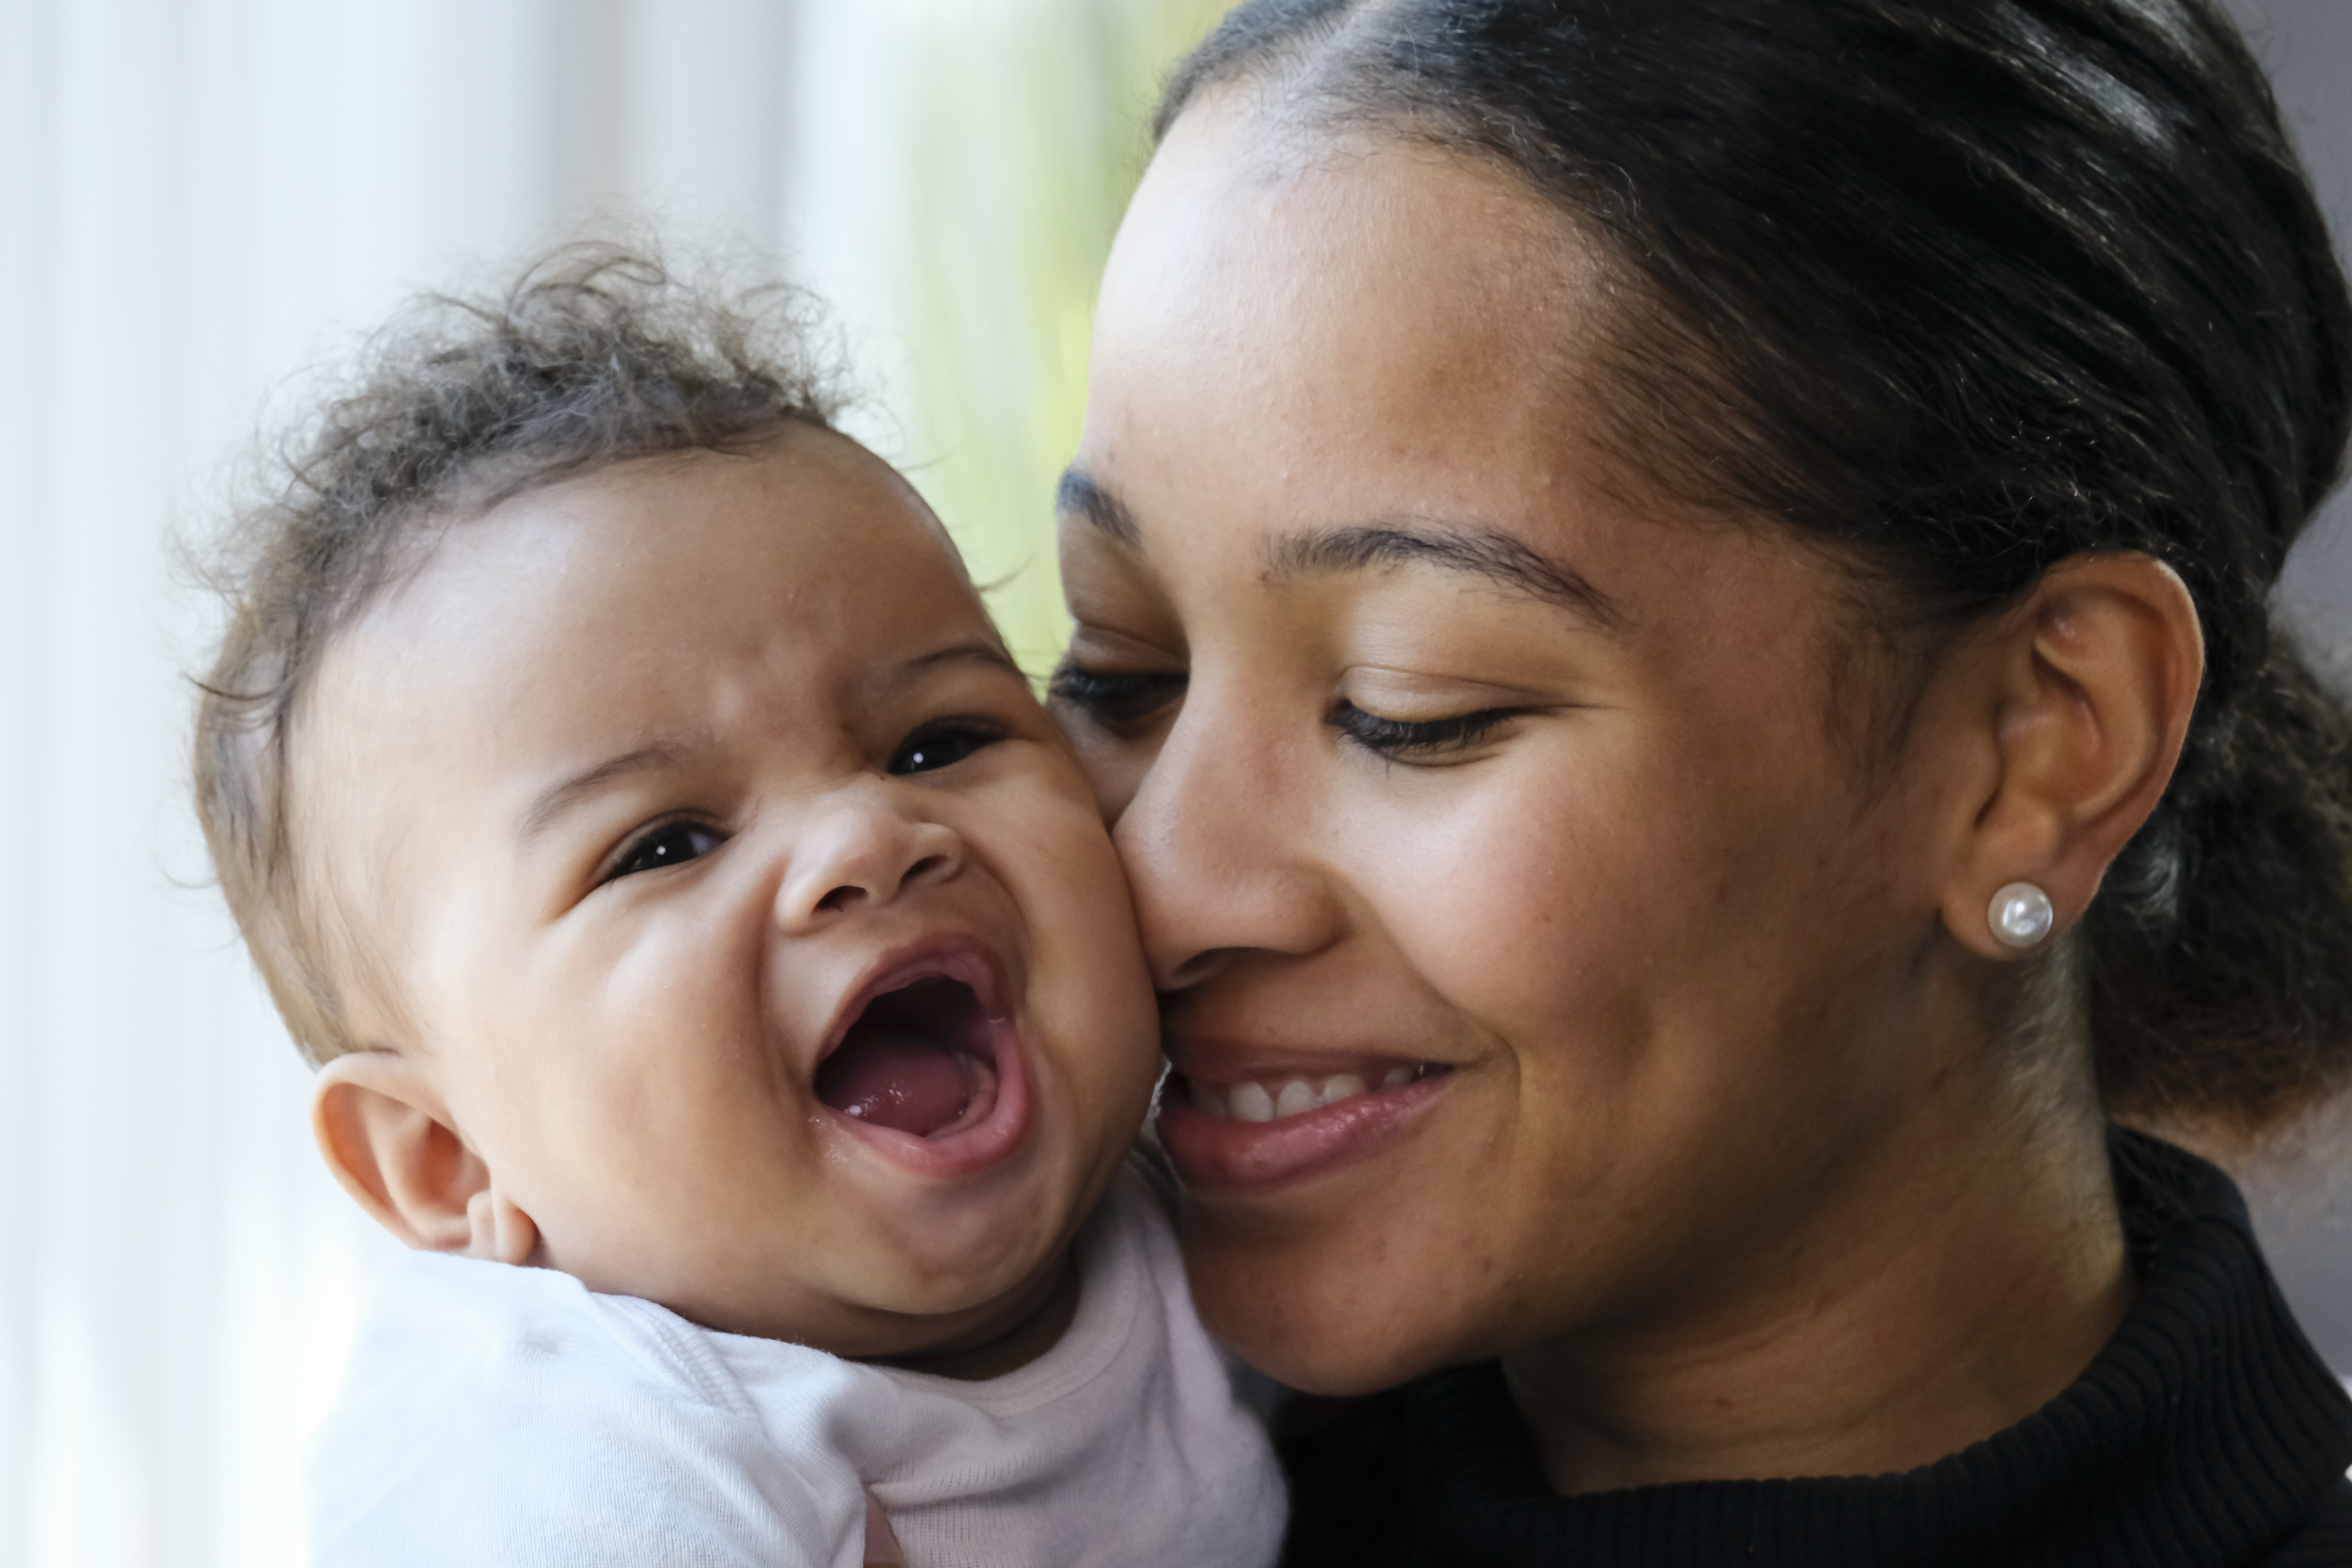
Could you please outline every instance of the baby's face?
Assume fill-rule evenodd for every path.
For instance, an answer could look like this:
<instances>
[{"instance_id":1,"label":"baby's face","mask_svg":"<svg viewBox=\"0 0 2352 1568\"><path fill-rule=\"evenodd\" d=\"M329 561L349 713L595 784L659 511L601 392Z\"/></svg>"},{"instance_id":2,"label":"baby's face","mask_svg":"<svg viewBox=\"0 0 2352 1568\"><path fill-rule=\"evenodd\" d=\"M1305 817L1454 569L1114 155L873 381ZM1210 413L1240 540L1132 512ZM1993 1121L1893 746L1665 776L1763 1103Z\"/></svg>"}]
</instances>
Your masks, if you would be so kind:
<instances>
[{"instance_id":1,"label":"baby's face","mask_svg":"<svg viewBox=\"0 0 2352 1568\"><path fill-rule=\"evenodd\" d=\"M297 836L384 983L353 986L362 1043L389 1045L421 1066L499 1194L536 1224L541 1261L602 1289L649 1297L710 1326L876 1355L929 1348L943 1316L976 1322L1044 1280L1139 1128L1158 1064L1153 1004L1120 874L1089 792L918 499L879 461L841 437L796 429L758 453L643 460L528 493L449 531L419 572L341 637L323 663L299 734Z\"/></svg>"}]
</instances>

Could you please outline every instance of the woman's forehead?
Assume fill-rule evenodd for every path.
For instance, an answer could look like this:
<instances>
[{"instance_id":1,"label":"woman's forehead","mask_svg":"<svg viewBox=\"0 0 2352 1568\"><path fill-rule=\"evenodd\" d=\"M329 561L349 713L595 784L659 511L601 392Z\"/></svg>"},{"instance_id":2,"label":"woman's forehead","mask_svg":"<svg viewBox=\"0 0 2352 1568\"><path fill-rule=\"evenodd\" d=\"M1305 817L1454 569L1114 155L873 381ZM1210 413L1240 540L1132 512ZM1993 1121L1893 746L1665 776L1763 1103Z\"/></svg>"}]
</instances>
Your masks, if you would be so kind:
<instances>
[{"instance_id":1,"label":"woman's forehead","mask_svg":"<svg viewBox=\"0 0 2352 1568\"><path fill-rule=\"evenodd\" d=\"M1207 98L1180 118L1148 171L1115 244L1103 284L1097 325L1097 374L1118 374L1132 361L1156 380L1184 365L1218 377L1234 393L1262 393L1317 373L1370 380L1360 391L1393 387L1400 372L1410 378L1402 392L1445 395L1505 376L1534 377L1571 352L1591 306L1604 298L1593 254L1558 211L1512 174L1481 159L1372 132L1307 132L1228 92Z\"/></svg>"}]
</instances>

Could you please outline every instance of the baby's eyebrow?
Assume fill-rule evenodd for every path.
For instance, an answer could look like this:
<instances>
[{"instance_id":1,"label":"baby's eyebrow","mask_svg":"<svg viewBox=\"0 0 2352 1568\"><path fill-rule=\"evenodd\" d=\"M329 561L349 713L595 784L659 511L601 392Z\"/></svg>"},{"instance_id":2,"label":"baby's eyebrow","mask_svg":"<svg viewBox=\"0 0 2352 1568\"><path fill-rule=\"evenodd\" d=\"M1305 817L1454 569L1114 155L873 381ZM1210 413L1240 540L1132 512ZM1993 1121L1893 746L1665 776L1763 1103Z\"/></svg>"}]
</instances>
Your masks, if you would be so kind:
<instances>
[{"instance_id":1,"label":"baby's eyebrow","mask_svg":"<svg viewBox=\"0 0 2352 1568\"><path fill-rule=\"evenodd\" d=\"M895 667L884 679L890 686L904 686L941 667L967 663L985 666L1022 678L1019 665L1000 644L976 638L927 653Z\"/></svg>"},{"instance_id":2,"label":"baby's eyebrow","mask_svg":"<svg viewBox=\"0 0 2352 1568\"><path fill-rule=\"evenodd\" d=\"M520 818L519 837L526 842L541 835L567 812L619 780L636 774L672 766L683 757L687 749L674 742L663 742L633 750L603 762L551 787L535 799Z\"/></svg>"}]
</instances>

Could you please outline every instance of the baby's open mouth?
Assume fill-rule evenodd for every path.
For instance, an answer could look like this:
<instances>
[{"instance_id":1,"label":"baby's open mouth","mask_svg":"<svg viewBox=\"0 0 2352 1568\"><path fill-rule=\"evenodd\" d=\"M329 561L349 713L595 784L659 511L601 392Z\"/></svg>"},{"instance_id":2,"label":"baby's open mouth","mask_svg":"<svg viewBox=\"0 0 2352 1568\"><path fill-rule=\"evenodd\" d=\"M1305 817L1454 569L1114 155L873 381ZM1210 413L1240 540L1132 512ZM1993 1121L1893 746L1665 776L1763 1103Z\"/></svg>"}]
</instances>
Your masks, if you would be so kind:
<instances>
[{"instance_id":1,"label":"baby's open mouth","mask_svg":"<svg viewBox=\"0 0 2352 1568\"><path fill-rule=\"evenodd\" d=\"M1000 1076L982 1005L971 987L949 976L930 975L875 997L850 1026L840 1044L818 1065L814 1089L822 1103L857 1121L929 1139L984 1121L996 1101Z\"/></svg>"}]
</instances>

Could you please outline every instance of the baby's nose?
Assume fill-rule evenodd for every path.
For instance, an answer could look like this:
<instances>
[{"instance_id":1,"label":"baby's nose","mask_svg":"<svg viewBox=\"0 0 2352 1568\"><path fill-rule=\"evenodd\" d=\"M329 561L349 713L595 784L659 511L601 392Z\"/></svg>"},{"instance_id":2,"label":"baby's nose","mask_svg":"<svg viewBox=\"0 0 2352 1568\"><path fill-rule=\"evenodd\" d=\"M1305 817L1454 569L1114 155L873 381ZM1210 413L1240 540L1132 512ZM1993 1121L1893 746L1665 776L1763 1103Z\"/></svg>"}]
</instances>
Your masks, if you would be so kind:
<instances>
[{"instance_id":1,"label":"baby's nose","mask_svg":"<svg viewBox=\"0 0 2352 1568\"><path fill-rule=\"evenodd\" d=\"M797 837L779 898L779 922L789 934L809 931L862 907L886 905L917 885L951 878L962 866L964 848L954 829L908 809L898 790L883 781L862 781L825 803Z\"/></svg>"}]
</instances>

